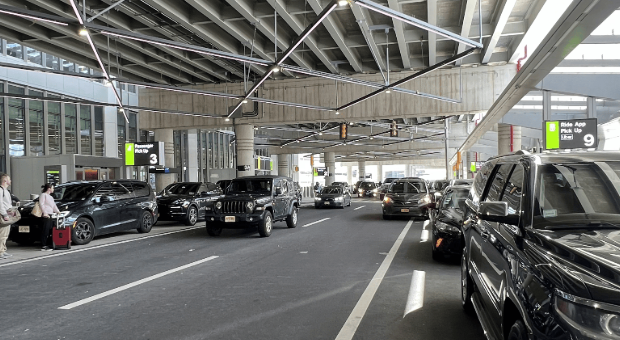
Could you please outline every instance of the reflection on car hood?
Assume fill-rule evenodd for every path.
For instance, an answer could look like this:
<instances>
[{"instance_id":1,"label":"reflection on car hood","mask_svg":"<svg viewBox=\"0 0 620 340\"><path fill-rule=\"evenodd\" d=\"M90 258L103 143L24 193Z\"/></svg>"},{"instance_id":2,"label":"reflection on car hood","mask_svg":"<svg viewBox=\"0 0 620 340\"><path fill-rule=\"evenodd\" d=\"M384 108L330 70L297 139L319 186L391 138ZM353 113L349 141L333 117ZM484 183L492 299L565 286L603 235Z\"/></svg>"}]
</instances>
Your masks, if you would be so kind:
<instances>
[{"instance_id":1,"label":"reflection on car hood","mask_svg":"<svg viewBox=\"0 0 620 340\"><path fill-rule=\"evenodd\" d=\"M193 195L181 194L166 194L165 196L161 196L157 198L157 203L160 204L170 204L175 201L179 199L190 199L190 200L194 197Z\"/></svg>"},{"instance_id":2,"label":"reflection on car hood","mask_svg":"<svg viewBox=\"0 0 620 340\"><path fill-rule=\"evenodd\" d=\"M560 284L568 287L562 287L566 292L588 298L588 296L580 295L589 293L591 299L604 302L620 305L620 230L614 229L587 230L581 229L579 230L540 230L528 232L535 236L536 248L542 247L541 251L551 253L561 265L545 266L552 268L557 272L547 274L548 279L560 275ZM574 281L575 276L587 287L587 292L571 292L572 288L579 290Z\"/></svg>"},{"instance_id":3,"label":"reflection on car hood","mask_svg":"<svg viewBox=\"0 0 620 340\"><path fill-rule=\"evenodd\" d=\"M440 209L438 214L437 219L443 222L460 228L462 223L463 217L463 213L458 210L453 208L449 208L447 209Z\"/></svg>"},{"instance_id":4,"label":"reflection on car hood","mask_svg":"<svg viewBox=\"0 0 620 340\"><path fill-rule=\"evenodd\" d=\"M318 197L323 198L334 198L341 197L344 195L340 194L322 194L318 195Z\"/></svg>"},{"instance_id":5,"label":"reflection on car hood","mask_svg":"<svg viewBox=\"0 0 620 340\"><path fill-rule=\"evenodd\" d=\"M417 204L419 199L420 199L426 195L425 193L406 193L408 194L402 193L390 193L390 197L396 202L404 202L409 201L409 202Z\"/></svg>"}]
</instances>

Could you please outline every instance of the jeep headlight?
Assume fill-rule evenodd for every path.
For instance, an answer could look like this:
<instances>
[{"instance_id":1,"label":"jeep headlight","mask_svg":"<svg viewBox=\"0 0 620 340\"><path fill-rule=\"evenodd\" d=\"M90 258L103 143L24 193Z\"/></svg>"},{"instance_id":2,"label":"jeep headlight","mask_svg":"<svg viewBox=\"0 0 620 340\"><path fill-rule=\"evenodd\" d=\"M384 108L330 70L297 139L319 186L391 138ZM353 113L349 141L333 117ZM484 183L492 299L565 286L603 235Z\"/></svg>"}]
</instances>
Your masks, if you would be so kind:
<instances>
[{"instance_id":1,"label":"jeep headlight","mask_svg":"<svg viewBox=\"0 0 620 340\"><path fill-rule=\"evenodd\" d=\"M438 230L443 232L448 231L458 233L460 233L460 229L456 227L437 220L435 225Z\"/></svg>"},{"instance_id":2,"label":"jeep headlight","mask_svg":"<svg viewBox=\"0 0 620 340\"><path fill-rule=\"evenodd\" d=\"M246 207L248 211L249 212L253 212L255 205L253 202L248 202L246 203Z\"/></svg>"},{"instance_id":3,"label":"jeep headlight","mask_svg":"<svg viewBox=\"0 0 620 340\"><path fill-rule=\"evenodd\" d=\"M218 210L222 208L222 203L219 201L218 200L215 204L215 208L218 209Z\"/></svg>"},{"instance_id":4,"label":"jeep headlight","mask_svg":"<svg viewBox=\"0 0 620 340\"><path fill-rule=\"evenodd\" d=\"M617 339L620 335L620 306L603 303L577 297L557 290L554 304L555 310L562 319L572 327L588 338L597 339Z\"/></svg>"}]
</instances>

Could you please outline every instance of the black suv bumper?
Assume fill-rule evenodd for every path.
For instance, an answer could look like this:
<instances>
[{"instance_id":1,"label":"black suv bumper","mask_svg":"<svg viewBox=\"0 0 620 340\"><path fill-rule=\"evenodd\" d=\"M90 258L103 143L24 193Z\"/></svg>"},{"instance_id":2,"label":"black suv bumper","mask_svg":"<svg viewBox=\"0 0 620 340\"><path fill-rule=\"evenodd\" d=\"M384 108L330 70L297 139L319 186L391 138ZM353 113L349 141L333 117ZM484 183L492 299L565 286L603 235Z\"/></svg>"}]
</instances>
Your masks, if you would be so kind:
<instances>
[{"instance_id":1,"label":"black suv bumper","mask_svg":"<svg viewBox=\"0 0 620 340\"><path fill-rule=\"evenodd\" d=\"M211 213L207 212L206 221L207 225L211 224L219 227L230 228L243 228L249 226L253 226L258 224L263 221L264 217L264 211L260 211L256 212L243 214L225 214ZM234 221L232 220L234 217Z\"/></svg>"}]
</instances>

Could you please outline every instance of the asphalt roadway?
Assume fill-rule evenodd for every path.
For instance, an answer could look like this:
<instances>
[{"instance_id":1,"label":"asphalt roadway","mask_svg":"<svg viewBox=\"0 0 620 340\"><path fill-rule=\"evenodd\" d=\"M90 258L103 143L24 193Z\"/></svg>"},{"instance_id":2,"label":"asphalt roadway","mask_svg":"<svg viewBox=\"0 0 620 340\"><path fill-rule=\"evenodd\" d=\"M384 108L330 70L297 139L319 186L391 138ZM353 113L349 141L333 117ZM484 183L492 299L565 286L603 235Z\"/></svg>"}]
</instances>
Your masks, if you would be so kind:
<instances>
[{"instance_id":1,"label":"asphalt roadway","mask_svg":"<svg viewBox=\"0 0 620 340\"><path fill-rule=\"evenodd\" d=\"M271 237L261 239L254 230L225 230L220 237L209 237L201 221L192 230L179 225L179 232L152 235L136 234L132 241L115 242L114 236L107 236L105 245L87 249L76 246L65 252L39 252L36 257L26 261L0 262L0 339L339 339L485 339L477 317L465 314L460 305L459 266L457 262L436 262L431 259L431 244L426 240L425 221L382 220L379 201L355 200L351 208L318 210L307 207L301 209L297 228L289 230L284 222L275 223Z\"/></svg>"}]
</instances>

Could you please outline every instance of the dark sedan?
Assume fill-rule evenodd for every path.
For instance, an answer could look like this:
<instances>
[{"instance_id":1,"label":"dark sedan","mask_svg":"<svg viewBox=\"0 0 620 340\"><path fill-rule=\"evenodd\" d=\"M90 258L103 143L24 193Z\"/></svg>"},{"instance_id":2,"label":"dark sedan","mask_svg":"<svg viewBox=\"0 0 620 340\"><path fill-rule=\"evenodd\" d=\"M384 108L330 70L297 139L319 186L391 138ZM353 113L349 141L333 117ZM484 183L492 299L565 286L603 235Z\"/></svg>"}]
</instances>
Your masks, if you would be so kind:
<instances>
[{"instance_id":1,"label":"dark sedan","mask_svg":"<svg viewBox=\"0 0 620 340\"><path fill-rule=\"evenodd\" d=\"M372 182L361 182L358 186L357 193L358 197L372 197L377 194L377 187L376 183Z\"/></svg>"},{"instance_id":2,"label":"dark sedan","mask_svg":"<svg viewBox=\"0 0 620 340\"><path fill-rule=\"evenodd\" d=\"M393 182L384 198L382 205L383 215L383 219L389 220L393 217L417 217L428 218L428 209L425 207L419 207L423 204L430 204L431 199L428 193L426 182L422 179L415 179L401 179Z\"/></svg>"},{"instance_id":3,"label":"dark sedan","mask_svg":"<svg viewBox=\"0 0 620 340\"><path fill-rule=\"evenodd\" d=\"M433 259L437 260L444 257L455 257L460 258L464 244L461 226L463 219L463 207L471 188L467 186L455 186L446 188L444 192L444 196L436 203L436 217L431 220L432 246L432 253Z\"/></svg>"},{"instance_id":4,"label":"dark sedan","mask_svg":"<svg viewBox=\"0 0 620 340\"><path fill-rule=\"evenodd\" d=\"M344 208L346 206L351 206L351 196L347 190L345 190L340 186L330 186L324 188L320 194L315 197L315 208L334 207Z\"/></svg>"},{"instance_id":5,"label":"dark sedan","mask_svg":"<svg viewBox=\"0 0 620 340\"><path fill-rule=\"evenodd\" d=\"M189 182L173 183L166 187L157 198L157 202L160 215L159 220L164 221L181 221L190 226L194 226L199 219L204 219L207 203L222 196L223 192L219 186L213 183Z\"/></svg>"}]
</instances>

